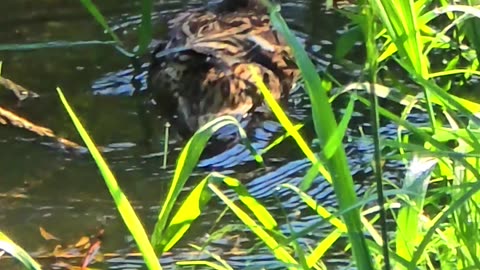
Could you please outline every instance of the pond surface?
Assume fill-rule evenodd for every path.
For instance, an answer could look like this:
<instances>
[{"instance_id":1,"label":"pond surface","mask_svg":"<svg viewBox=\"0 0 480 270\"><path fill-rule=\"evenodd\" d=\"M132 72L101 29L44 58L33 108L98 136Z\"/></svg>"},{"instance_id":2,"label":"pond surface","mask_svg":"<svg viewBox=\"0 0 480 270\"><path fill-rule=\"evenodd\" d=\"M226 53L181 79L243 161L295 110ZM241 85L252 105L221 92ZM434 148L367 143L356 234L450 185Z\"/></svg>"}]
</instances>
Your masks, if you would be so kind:
<instances>
[{"instance_id":1,"label":"pond surface","mask_svg":"<svg viewBox=\"0 0 480 270\"><path fill-rule=\"evenodd\" d=\"M146 128L139 110L139 100L130 95L133 91L132 76L136 71L138 80L143 84L149 59L141 60L135 72L130 61L111 46L100 45L68 46L41 49L0 51L0 59L3 63L2 75L40 94L40 98L18 103L9 92L0 91L0 106L11 109L37 123L53 129L58 135L81 142L59 101L54 88L60 86L96 143L109 149L104 154L121 185L150 233L172 177L176 158L183 144L178 138L171 139L168 167L162 170L163 148L163 120L156 118L153 132ZM48 141L16 128L0 126L0 228L29 252L52 250L58 242L45 240L38 231L40 226L66 243L75 243L81 236L93 233L101 226L105 229L101 252L115 254L94 266L103 269L135 269L143 267L139 257L125 257L120 255L135 251L135 246L128 234L96 167L88 155L66 153L50 145ZM275 187L283 183L298 184L311 165L292 141L287 140L265 156L267 169L260 169L242 144L228 147L214 145L216 155L206 155L188 184L189 189L205 175L214 170L237 177L246 184L250 192L275 213L281 228L287 232L290 225L296 231L318 222L318 218L291 192L284 189L276 192ZM51 42L52 46L58 44L105 41L108 37L77 1L43 0L3 0L0 21L1 44L26 44ZM346 21L325 8L321 0L289 0L282 2L282 13L310 52L320 71L331 63L335 40ZM373 149L369 135L368 112L360 112L354 115L345 143L359 195L371 188L372 170L370 165ZM247 251L255 244L253 236L238 226L232 233L210 244L209 249L219 254L236 268L271 268L277 265L271 254L262 247ZM225 209L223 204L214 201L173 252L162 257L162 264L173 266L175 260L196 259L189 243L202 245L210 234L224 226L241 224L234 215L228 212L219 222L215 221ZM139 5L138 1L122 1L104 0L99 2L102 11L127 45L135 45ZM161 41L165 32L164 21L179 11L204 3L201 1L180 1L162 0L155 6L156 42ZM261 149L283 132L275 121L266 120L248 132L256 148ZM333 189L322 178L318 178L309 193L327 208L336 206ZM302 120L309 114L309 101L301 88L292 95L289 110L293 119ZM341 242L337 251L329 252L324 262L333 269L348 267L350 262L343 254ZM301 244L311 248L332 229L324 224L300 240ZM386 162L386 178L398 181L400 165L395 162ZM336 68L336 75L345 80L355 80L354 72ZM386 136L395 136L396 127L386 122L381 131ZM309 122L302 132L307 140L313 143L314 134ZM348 96L336 103L340 117ZM8 259L0 259L0 268L12 267ZM51 265L54 260L40 260L45 266Z\"/></svg>"}]
</instances>

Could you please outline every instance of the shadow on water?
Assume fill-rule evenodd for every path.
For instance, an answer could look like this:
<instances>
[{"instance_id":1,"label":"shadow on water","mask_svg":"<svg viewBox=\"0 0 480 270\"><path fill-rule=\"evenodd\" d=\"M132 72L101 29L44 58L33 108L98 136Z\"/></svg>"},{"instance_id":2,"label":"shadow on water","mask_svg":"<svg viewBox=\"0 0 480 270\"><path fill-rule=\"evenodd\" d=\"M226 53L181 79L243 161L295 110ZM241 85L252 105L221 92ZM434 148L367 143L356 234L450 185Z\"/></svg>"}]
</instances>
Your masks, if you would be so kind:
<instances>
[{"instance_id":1,"label":"shadow on water","mask_svg":"<svg viewBox=\"0 0 480 270\"><path fill-rule=\"evenodd\" d=\"M138 99L132 97L134 73L140 88L144 89L148 61L141 62L135 70L127 58L108 46L83 46L64 48L0 52L5 76L41 94L40 98L19 104L4 93L0 93L0 105L10 108L38 123L50 127L60 135L75 141L80 140L55 94L55 86L61 86L86 127L98 145L106 146L110 150L104 154L129 198L147 227L151 231L172 175L176 157L182 144L176 137L170 141L169 167L165 170L161 169L163 142L162 119L156 119L156 128L152 131L146 131L138 112ZM41 238L38 227L42 226L67 242L73 242L90 230L103 226L107 232L101 251L124 253L134 247L116 211L100 176L89 156L66 154L45 146L42 140L20 130L0 126L0 228L30 252L54 247ZM291 191L273 189L281 183L298 184L310 166L293 142L288 140L265 155L267 169L258 169L245 147L239 143L227 150L213 146L215 155L204 157L191 180L192 184L212 170L230 174L244 181L252 194L278 213L278 221L283 231L300 230L319 221ZM57 41L94 41L107 39L99 27L76 1L43 0L29 1L4 0L3 6L8 12L0 17L0 32L3 43L21 44ZM282 11L288 22L311 53L320 71L330 64L338 29L346 22L326 9L323 4L315 0L284 0L282 4ZM361 129L368 134L369 124L363 113L357 113L353 118L345 145L360 196L371 186L372 169L370 165L373 149L369 135L361 135ZM274 259L262 247L249 254L241 253L254 244L251 235L240 225L234 232L236 239L221 238L210 244L211 250L217 251L236 268L251 266L272 268ZM162 258L164 264L173 264L175 260L190 258L189 241L198 244L204 243L207 236L223 226L240 223L228 212L218 224L212 224L224 209L224 205L214 202L173 252ZM138 2L105 0L98 3L126 44L135 44L135 29L139 24ZM197 5L205 1L166 1L156 5L157 42L161 41L165 28L161 21L188 7ZM262 149L281 133L281 128L275 121L267 120L248 131L255 148ZM335 207L334 190L319 177L309 193L326 207ZM300 90L291 95L289 110L293 119L305 119L309 113L308 97ZM112 257L97 267L122 269L142 267L139 258ZM322 225L299 240L304 246L312 246L332 228ZM339 252L332 251L326 258L327 265L340 267L348 265L349 261ZM399 178L401 165L395 162L387 163L385 177L394 180ZM396 126L387 123L382 129L383 136L396 136ZM309 141L313 141L313 130L310 122L302 132ZM337 73L348 80L355 80L345 75L337 67Z\"/></svg>"}]
</instances>

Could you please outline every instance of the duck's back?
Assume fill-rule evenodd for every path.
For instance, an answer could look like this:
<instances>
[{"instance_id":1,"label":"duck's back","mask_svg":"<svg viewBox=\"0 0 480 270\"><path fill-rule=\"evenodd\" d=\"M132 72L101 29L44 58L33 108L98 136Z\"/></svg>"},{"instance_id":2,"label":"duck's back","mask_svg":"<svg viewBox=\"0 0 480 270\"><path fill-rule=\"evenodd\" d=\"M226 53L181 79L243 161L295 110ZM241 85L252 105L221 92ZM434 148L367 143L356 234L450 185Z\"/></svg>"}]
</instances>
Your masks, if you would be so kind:
<instances>
[{"instance_id":1,"label":"duck's back","mask_svg":"<svg viewBox=\"0 0 480 270\"><path fill-rule=\"evenodd\" d=\"M155 52L150 72L149 86L154 98L164 115L169 117L178 116L180 132L187 136L193 132L201 125L215 117L227 114L243 115L259 106L263 100L251 77L251 69L259 73L277 100L287 96L299 74L290 51L280 36L272 29L268 15L252 10L240 9L235 11L218 13L202 10L180 14L170 21L170 39L165 47Z\"/></svg>"}]
</instances>

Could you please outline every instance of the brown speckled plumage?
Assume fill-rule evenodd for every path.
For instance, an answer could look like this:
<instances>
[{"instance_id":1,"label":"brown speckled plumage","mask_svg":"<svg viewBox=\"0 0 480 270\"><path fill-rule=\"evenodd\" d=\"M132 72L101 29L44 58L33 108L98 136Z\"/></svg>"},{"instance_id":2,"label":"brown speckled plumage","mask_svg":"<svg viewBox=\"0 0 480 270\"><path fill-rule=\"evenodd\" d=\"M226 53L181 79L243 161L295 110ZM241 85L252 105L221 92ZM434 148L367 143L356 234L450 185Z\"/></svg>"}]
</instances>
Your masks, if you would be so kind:
<instances>
[{"instance_id":1,"label":"brown speckled plumage","mask_svg":"<svg viewBox=\"0 0 480 270\"><path fill-rule=\"evenodd\" d=\"M182 136L189 136L205 123L220 115L244 115L254 110L263 103L263 98L255 86L251 74L251 68L258 72L277 100L285 99L299 75L292 53L283 40L272 28L269 18L264 9L254 0L224 0L223 4L215 11L200 9L179 14L169 22L169 40L166 46L156 49L149 73L149 90L161 113L171 120L177 115L176 123Z\"/></svg>"}]
</instances>

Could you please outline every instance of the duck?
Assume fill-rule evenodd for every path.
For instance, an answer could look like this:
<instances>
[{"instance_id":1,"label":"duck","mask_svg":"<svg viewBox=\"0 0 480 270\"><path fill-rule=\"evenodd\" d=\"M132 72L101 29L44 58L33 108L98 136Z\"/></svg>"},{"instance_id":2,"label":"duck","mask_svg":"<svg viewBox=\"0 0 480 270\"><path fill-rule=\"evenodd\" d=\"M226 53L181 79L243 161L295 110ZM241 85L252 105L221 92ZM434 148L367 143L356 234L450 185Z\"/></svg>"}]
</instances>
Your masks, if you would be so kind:
<instances>
[{"instance_id":1,"label":"duck","mask_svg":"<svg viewBox=\"0 0 480 270\"><path fill-rule=\"evenodd\" d=\"M230 115L241 119L249 114L264 111L266 107L263 98L252 77L252 72L256 72L260 77L278 102L285 104L291 90L298 80L300 74L291 50L287 45L285 40L273 27L266 9L259 0L224 0L214 8L202 7L180 13L168 22L168 37L166 42L154 49L148 75L147 85L149 98L162 115L171 123L175 123L178 134L187 139L204 124L220 116Z\"/></svg>"}]
</instances>

